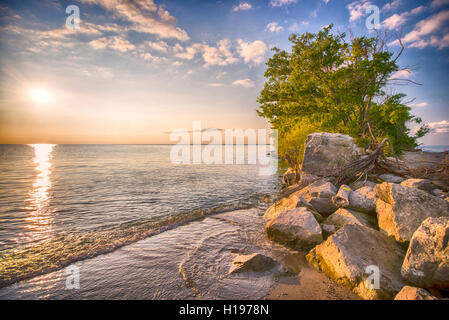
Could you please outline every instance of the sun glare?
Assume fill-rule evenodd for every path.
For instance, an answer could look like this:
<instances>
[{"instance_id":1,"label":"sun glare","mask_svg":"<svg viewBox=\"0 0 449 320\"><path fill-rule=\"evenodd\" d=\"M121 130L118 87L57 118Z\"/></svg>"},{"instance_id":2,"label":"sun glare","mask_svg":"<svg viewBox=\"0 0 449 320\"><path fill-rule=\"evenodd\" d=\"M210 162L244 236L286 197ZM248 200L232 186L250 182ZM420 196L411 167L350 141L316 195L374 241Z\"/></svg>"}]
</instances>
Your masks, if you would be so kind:
<instances>
[{"instance_id":1,"label":"sun glare","mask_svg":"<svg viewBox=\"0 0 449 320\"><path fill-rule=\"evenodd\" d=\"M36 103L39 104L45 104L49 103L52 99L52 95L51 94L47 89L43 88L34 88L30 90L30 99Z\"/></svg>"}]
</instances>

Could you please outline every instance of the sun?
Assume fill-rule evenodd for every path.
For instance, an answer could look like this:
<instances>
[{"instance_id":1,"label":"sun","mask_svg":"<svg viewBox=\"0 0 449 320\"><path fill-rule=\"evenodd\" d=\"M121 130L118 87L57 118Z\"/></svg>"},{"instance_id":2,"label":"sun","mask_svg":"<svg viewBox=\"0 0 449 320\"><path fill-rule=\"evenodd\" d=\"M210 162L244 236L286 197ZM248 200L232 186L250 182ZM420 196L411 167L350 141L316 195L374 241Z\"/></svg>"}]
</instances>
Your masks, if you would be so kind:
<instances>
[{"instance_id":1,"label":"sun","mask_svg":"<svg viewBox=\"0 0 449 320\"><path fill-rule=\"evenodd\" d=\"M30 99L33 101L37 104L48 104L52 99L52 94L45 88L32 88L30 91Z\"/></svg>"}]
</instances>

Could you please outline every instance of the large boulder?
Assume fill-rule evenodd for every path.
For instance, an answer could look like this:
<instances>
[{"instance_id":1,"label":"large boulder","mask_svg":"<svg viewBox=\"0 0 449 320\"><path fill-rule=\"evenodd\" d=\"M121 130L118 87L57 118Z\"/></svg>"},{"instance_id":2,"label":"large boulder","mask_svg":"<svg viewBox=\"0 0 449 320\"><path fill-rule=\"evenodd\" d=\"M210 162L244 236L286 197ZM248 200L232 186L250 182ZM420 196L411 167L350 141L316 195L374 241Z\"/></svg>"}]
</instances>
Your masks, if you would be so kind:
<instances>
[{"instance_id":1,"label":"large boulder","mask_svg":"<svg viewBox=\"0 0 449 320\"><path fill-rule=\"evenodd\" d=\"M427 290L420 288L409 286L404 286L401 291L397 294L394 300L437 300L439 299L435 297L430 294Z\"/></svg>"},{"instance_id":2,"label":"large boulder","mask_svg":"<svg viewBox=\"0 0 449 320\"><path fill-rule=\"evenodd\" d=\"M341 167L357 159L359 155L359 151L354 142L353 138L347 135L332 133L313 133L308 136L305 145L305 151L301 171L305 173L320 176L326 176L331 173L334 169Z\"/></svg>"},{"instance_id":3,"label":"large boulder","mask_svg":"<svg viewBox=\"0 0 449 320\"><path fill-rule=\"evenodd\" d=\"M424 220L429 217L434 217L449 216L449 204L442 199L431 195L424 191L414 188L409 188L401 185L390 183L383 183L375 187L375 191L380 200L377 201L376 209L378 217L379 228L388 235L394 237L398 242L405 243L409 242L413 234Z\"/></svg>"},{"instance_id":4,"label":"large boulder","mask_svg":"<svg viewBox=\"0 0 449 320\"><path fill-rule=\"evenodd\" d=\"M306 187L294 193L295 196L302 198L313 206L313 208L321 214L328 215L334 212L338 209L332 202L332 197L336 195L337 190L333 184L327 181L323 180L318 180Z\"/></svg>"},{"instance_id":5,"label":"large boulder","mask_svg":"<svg viewBox=\"0 0 449 320\"><path fill-rule=\"evenodd\" d=\"M253 272L264 272L270 270L275 265L275 261L271 258L266 256L259 253L255 253L250 255L239 255L235 256L231 267L228 274L240 273Z\"/></svg>"},{"instance_id":6,"label":"large boulder","mask_svg":"<svg viewBox=\"0 0 449 320\"><path fill-rule=\"evenodd\" d=\"M360 224L367 227L372 227L376 224L373 218L366 214L347 209L340 208L334 213L327 218L323 223L329 225L334 225L338 229L349 223L353 223Z\"/></svg>"},{"instance_id":7,"label":"large boulder","mask_svg":"<svg viewBox=\"0 0 449 320\"><path fill-rule=\"evenodd\" d=\"M392 299L401 289L405 285L400 274L401 266L405 253L401 246L394 241L383 234L371 228L358 224L349 223L343 227L321 244L316 246L306 257L309 262L316 268L322 271L335 282L352 290L364 299ZM376 267L379 272L379 287L372 287L371 277Z\"/></svg>"},{"instance_id":8,"label":"large boulder","mask_svg":"<svg viewBox=\"0 0 449 320\"><path fill-rule=\"evenodd\" d=\"M421 287L431 288L435 288L443 290L449 290L449 217L442 217L440 218L427 218L413 235L404 261L402 267L402 274L405 279Z\"/></svg>"},{"instance_id":9,"label":"large boulder","mask_svg":"<svg viewBox=\"0 0 449 320\"><path fill-rule=\"evenodd\" d=\"M411 188L416 188L425 191L429 193L432 193L434 187L432 183L429 179L408 179L400 183L402 184L400 185Z\"/></svg>"},{"instance_id":10,"label":"large boulder","mask_svg":"<svg viewBox=\"0 0 449 320\"><path fill-rule=\"evenodd\" d=\"M283 198L276 202L268 208L264 215L265 218L270 220L276 217L283 212L293 209L295 209L300 198L291 196L287 198Z\"/></svg>"},{"instance_id":11,"label":"large boulder","mask_svg":"<svg viewBox=\"0 0 449 320\"><path fill-rule=\"evenodd\" d=\"M303 248L308 249L323 241L321 228L314 216L313 213L306 208L302 207L287 211L282 213L267 223L266 227L266 231L268 239L297 249L301 249Z\"/></svg>"},{"instance_id":12,"label":"large boulder","mask_svg":"<svg viewBox=\"0 0 449 320\"><path fill-rule=\"evenodd\" d=\"M376 205L378 198L374 190L374 187L369 186L365 186L354 191L350 193L349 198L349 206L348 208L356 211L365 213L375 215L376 211Z\"/></svg>"}]
</instances>

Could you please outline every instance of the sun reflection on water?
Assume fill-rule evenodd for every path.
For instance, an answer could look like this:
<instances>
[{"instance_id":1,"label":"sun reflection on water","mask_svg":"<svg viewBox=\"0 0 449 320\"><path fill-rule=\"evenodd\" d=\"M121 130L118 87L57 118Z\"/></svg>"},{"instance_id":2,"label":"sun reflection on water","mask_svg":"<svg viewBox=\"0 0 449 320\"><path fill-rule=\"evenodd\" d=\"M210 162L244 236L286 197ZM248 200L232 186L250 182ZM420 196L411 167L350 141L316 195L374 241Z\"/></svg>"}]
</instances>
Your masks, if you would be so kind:
<instances>
[{"instance_id":1,"label":"sun reflection on water","mask_svg":"<svg viewBox=\"0 0 449 320\"><path fill-rule=\"evenodd\" d=\"M52 211L49 210L49 191L51 187L51 181L50 177L51 171L51 158L53 149L55 145L51 144L35 144L30 145L34 150L34 156L33 160L37 174L36 178L32 186L29 199L27 200L28 206L25 208L31 212L26 219L27 223L26 227L29 231L26 237L28 241L39 240L46 238L52 231L52 226L53 222Z\"/></svg>"}]
</instances>

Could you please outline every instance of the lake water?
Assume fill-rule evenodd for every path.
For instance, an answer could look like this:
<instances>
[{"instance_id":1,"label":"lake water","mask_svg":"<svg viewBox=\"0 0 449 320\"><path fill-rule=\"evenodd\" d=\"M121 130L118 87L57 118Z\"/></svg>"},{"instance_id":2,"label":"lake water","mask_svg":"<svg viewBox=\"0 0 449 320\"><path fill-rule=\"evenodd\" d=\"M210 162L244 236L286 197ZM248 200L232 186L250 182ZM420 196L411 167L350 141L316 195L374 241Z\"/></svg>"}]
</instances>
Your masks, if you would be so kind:
<instances>
[{"instance_id":1,"label":"lake water","mask_svg":"<svg viewBox=\"0 0 449 320\"><path fill-rule=\"evenodd\" d=\"M149 145L0 145L0 287L31 276L55 271L71 263L91 258L160 233L213 213L262 205L259 201L264 194L274 195L279 189L278 174L260 175L259 166L250 164L232 165L174 165L170 160L171 146ZM235 148L247 148L242 145Z\"/></svg>"}]
</instances>

